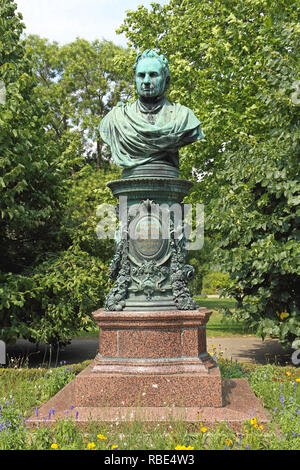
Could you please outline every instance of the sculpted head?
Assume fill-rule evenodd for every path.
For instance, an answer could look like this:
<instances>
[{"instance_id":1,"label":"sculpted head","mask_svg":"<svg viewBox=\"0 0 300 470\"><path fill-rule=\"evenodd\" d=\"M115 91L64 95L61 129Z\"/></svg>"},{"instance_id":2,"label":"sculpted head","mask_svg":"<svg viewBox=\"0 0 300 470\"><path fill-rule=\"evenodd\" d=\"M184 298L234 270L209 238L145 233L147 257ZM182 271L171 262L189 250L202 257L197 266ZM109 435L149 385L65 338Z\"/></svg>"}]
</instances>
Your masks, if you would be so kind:
<instances>
[{"instance_id":1,"label":"sculpted head","mask_svg":"<svg viewBox=\"0 0 300 470\"><path fill-rule=\"evenodd\" d=\"M134 67L133 66L136 86L139 97L148 101L152 101L161 96L163 96L170 82L170 72L167 59L162 55L157 54L157 52L152 50L145 50L142 54L138 54Z\"/></svg>"}]
</instances>

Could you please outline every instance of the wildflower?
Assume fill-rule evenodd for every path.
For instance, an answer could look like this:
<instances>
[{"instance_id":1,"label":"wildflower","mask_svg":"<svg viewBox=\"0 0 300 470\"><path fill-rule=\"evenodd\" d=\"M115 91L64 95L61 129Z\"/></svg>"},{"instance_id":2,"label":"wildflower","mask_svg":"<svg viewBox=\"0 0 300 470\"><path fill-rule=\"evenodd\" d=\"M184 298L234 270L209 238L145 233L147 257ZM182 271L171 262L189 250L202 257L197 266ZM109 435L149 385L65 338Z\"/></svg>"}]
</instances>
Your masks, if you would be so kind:
<instances>
[{"instance_id":1,"label":"wildflower","mask_svg":"<svg viewBox=\"0 0 300 470\"><path fill-rule=\"evenodd\" d=\"M103 436L105 435L99 434L98 433L97 437L102 440L107 440L107 437Z\"/></svg>"},{"instance_id":2,"label":"wildflower","mask_svg":"<svg viewBox=\"0 0 300 470\"><path fill-rule=\"evenodd\" d=\"M257 421L255 417L253 417L250 419L250 423L254 426L257 425Z\"/></svg>"},{"instance_id":3,"label":"wildflower","mask_svg":"<svg viewBox=\"0 0 300 470\"><path fill-rule=\"evenodd\" d=\"M57 449L58 448L58 444L57 443L53 443L51 446L51 449Z\"/></svg>"},{"instance_id":4,"label":"wildflower","mask_svg":"<svg viewBox=\"0 0 300 470\"><path fill-rule=\"evenodd\" d=\"M178 450L194 450L194 447L190 446L187 447L183 445L178 445L173 449Z\"/></svg>"},{"instance_id":5,"label":"wildflower","mask_svg":"<svg viewBox=\"0 0 300 470\"><path fill-rule=\"evenodd\" d=\"M118 445L113 445L111 448L111 450L117 450L118 449Z\"/></svg>"},{"instance_id":6,"label":"wildflower","mask_svg":"<svg viewBox=\"0 0 300 470\"><path fill-rule=\"evenodd\" d=\"M287 371L286 370L286 375L289 376L291 375L291 372Z\"/></svg>"},{"instance_id":7,"label":"wildflower","mask_svg":"<svg viewBox=\"0 0 300 470\"><path fill-rule=\"evenodd\" d=\"M262 425L260 425L259 428L261 430L263 430L264 429Z\"/></svg>"},{"instance_id":8,"label":"wildflower","mask_svg":"<svg viewBox=\"0 0 300 470\"><path fill-rule=\"evenodd\" d=\"M282 312L280 315L280 319L282 320L288 316L289 315L285 312Z\"/></svg>"},{"instance_id":9,"label":"wildflower","mask_svg":"<svg viewBox=\"0 0 300 470\"><path fill-rule=\"evenodd\" d=\"M89 443L87 445L88 449L94 449L96 447L94 442Z\"/></svg>"},{"instance_id":10,"label":"wildflower","mask_svg":"<svg viewBox=\"0 0 300 470\"><path fill-rule=\"evenodd\" d=\"M207 428L205 427L201 427L200 430L203 434L204 433L207 431Z\"/></svg>"},{"instance_id":11,"label":"wildflower","mask_svg":"<svg viewBox=\"0 0 300 470\"><path fill-rule=\"evenodd\" d=\"M227 439L226 440L226 446L228 446L228 447L232 445L233 443L231 439L229 438Z\"/></svg>"},{"instance_id":12,"label":"wildflower","mask_svg":"<svg viewBox=\"0 0 300 470\"><path fill-rule=\"evenodd\" d=\"M300 378L296 378L295 381L295 382L300 383Z\"/></svg>"}]
</instances>

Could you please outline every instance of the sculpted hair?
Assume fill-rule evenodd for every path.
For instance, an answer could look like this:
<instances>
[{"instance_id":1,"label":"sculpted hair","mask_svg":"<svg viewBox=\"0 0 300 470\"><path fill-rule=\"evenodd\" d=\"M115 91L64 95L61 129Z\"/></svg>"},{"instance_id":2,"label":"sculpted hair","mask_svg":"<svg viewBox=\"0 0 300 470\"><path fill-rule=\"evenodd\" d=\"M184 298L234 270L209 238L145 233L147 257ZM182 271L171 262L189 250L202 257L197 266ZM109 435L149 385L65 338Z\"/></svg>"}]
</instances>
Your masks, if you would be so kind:
<instances>
[{"instance_id":1,"label":"sculpted hair","mask_svg":"<svg viewBox=\"0 0 300 470\"><path fill-rule=\"evenodd\" d=\"M164 55L163 54L159 55L156 51L148 49L149 50L146 50L142 53L140 53L137 55L135 63L133 67L134 73L135 75L138 63L142 60L148 58L154 58L158 60L162 66L165 74L165 76L169 81L170 79L170 72L169 68L168 61Z\"/></svg>"}]
</instances>

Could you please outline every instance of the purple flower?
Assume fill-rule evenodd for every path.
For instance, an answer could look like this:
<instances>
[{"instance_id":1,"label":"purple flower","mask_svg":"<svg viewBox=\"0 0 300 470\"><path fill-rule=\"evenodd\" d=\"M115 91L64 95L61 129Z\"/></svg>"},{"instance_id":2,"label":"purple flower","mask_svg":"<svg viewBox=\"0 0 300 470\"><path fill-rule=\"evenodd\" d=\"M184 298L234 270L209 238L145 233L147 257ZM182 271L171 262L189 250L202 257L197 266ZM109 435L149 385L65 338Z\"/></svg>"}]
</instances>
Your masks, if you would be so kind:
<instances>
[{"instance_id":1,"label":"purple flower","mask_svg":"<svg viewBox=\"0 0 300 470\"><path fill-rule=\"evenodd\" d=\"M284 398L281 392L280 397L280 401L283 408L284 405Z\"/></svg>"},{"instance_id":2,"label":"purple flower","mask_svg":"<svg viewBox=\"0 0 300 470\"><path fill-rule=\"evenodd\" d=\"M38 416L38 409L37 406L35 412L37 418Z\"/></svg>"}]
</instances>

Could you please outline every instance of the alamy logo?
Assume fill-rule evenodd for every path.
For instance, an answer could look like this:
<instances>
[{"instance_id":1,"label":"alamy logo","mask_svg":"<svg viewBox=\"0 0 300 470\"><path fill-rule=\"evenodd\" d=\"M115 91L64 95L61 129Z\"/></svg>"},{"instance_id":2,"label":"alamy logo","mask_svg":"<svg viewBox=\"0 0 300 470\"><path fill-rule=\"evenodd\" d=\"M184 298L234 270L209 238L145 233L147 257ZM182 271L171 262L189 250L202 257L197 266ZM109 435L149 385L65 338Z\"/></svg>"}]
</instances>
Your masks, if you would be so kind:
<instances>
[{"instance_id":1,"label":"alamy logo","mask_svg":"<svg viewBox=\"0 0 300 470\"><path fill-rule=\"evenodd\" d=\"M292 355L291 358L293 364L295 365L299 365L300 363L300 339L295 339L292 344L292 348L295 350Z\"/></svg>"},{"instance_id":2,"label":"alamy logo","mask_svg":"<svg viewBox=\"0 0 300 470\"><path fill-rule=\"evenodd\" d=\"M300 104L300 80L297 80L292 83L292 87L296 90L292 93L291 97L292 103L296 105Z\"/></svg>"},{"instance_id":3,"label":"alamy logo","mask_svg":"<svg viewBox=\"0 0 300 470\"><path fill-rule=\"evenodd\" d=\"M193 206L190 204L179 204L175 203L171 205L165 204L157 204L147 200L145 204L135 204L129 207L127 205L127 196L120 196L118 209L119 217L116 216L115 207L109 204L102 204L98 206L96 214L100 219L96 229L96 234L99 239L113 239L117 237L124 238L129 237L132 241L142 237L136 230L138 220L147 214L149 218L160 218L161 226L159 230L155 229L153 225L149 224L149 229L148 233L143 232L143 238L154 240L160 238L165 239L171 236L178 239L185 238L186 242L185 246L186 250L198 250L203 247L204 239L204 208L203 204L197 204Z\"/></svg>"},{"instance_id":4,"label":"alamy logo","mask_svg":"<svg viewBox=\"0 0 300 470\"><path fill-rule=\"evenodd\" d=\"M6 346L4 341L0 340L0 364L6 364Z\"/></svg>"},{"instance_id":5,"label":"alamy logo","mask_svg":"<svg viewBox=\"0 0 300 470\"><path fill-rule=\"evenodd\" d=\"M4 83L1 79L0 82L0 104L4 105L6 102L6 88Z\"/></svg>"}]
</instances>

